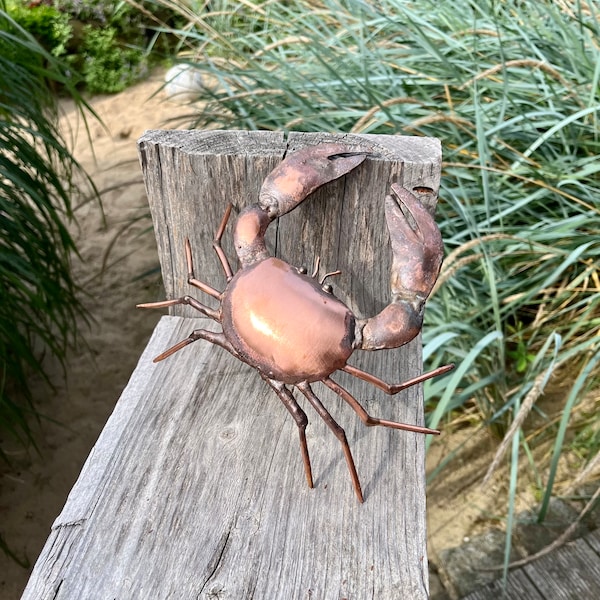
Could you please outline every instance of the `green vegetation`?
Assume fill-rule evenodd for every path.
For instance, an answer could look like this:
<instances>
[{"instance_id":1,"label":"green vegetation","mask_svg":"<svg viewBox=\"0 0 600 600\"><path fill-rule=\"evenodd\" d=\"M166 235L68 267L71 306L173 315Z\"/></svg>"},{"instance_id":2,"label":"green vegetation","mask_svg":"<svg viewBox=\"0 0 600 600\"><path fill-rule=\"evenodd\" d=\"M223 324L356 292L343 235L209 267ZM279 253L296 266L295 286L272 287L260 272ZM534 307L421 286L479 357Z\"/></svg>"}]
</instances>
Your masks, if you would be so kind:
<instances>
[{"instance_id":1,"label":"green vegetation","mask_svg":"<svg viewBox=\"0 0 600 600\"><path fill-rule=\"evenodd\" d=\"M8 13L14 21L36 38L45 49L55 57L59 57L69 66L72 83L83 85L91 93L113 93L121 91L145 75L151 65L161 59L161 53L167 54L171 51L169 37L154 30L156 25L172 23L172 11L147 2L132 3L101 0L50 0L34 3L23 0L12 0L8 5Z\"/></svg>"},{"instance_id":2,"label":"green vegetation","mask_svg":"<svg viewBox=\"0 0 600 600\"><path fill-rule=\"evenodd\" d=\"M85 313L71 275L71 256L76 247L66 225L73 219L73 203L79 193L74 181L85 176L69 151L58 129L57 101L48 91L48 84L56 83L75 93L61 65L1 10L0 13L0 154L0 431L22 441L25 446L31 440L28 418L34 413L29 385L32 374L46 378L42 360L43 352L50 353L64 364L66 348L77 338L77 322ZM0 456L5 457L1 447Z\"/></svg>"},{"instance_id":3,"label":"green vegetation","mask_svg":"<svg viewBox=\"0 0 600 600\"><path fill-rule=\"evenodd\" d=\"M36 446L30 423L39 414L33 402L30 381L40 379L51 385L45 369L44 356L51 355L65 368L66 350L79 339L79 325L87 316L71 272L71 261L76 249L68 227L73 221L74 204L82 191L88 194L93 186L70 152L58 128L58 103L48 86L59 86L74 97L82 111L86 108L73 86L66 68L6 13L4 3L0 1L0 459L8 464L6 448L16 441L24 447ZM27 560L18 556L0 535L0 550L25 568L29 566Z\"/></svg>"},{"instance_id":4,"label":"green vegetation","mask_svg":"<svg viewBox=\"0 0 600 600\"><path fill-rule=\"evenodd\" d=\"M579 405L589 389L599 398L600 348L600 216L599 197L600 17L593 2L459 0L455 2L392 0L292 0L285 2L210 2L211 12L180 9L188 24L178 32L183 45L193 50L193 65L216 83L198 92L197 127L326 131L437 136L442 141L445 161L438 216L448 253L439 288L429 302L424 331L425 355L430 367L454 360L459 367L443 381L429 383L426 394L431 401L429 424L448 426L454 416L468 410L472 421L489 428L510 446L510 503L513 507L519 455L524 451L539 482L544 514L554 486L559 456L577 429ZM551 381L569 383L558 419L546 417L536 404ZM597 416L585 419L586 439L595 439L582 463L594 456L600 420ZM534 433L523 430L524 417L535 405L546 425ZM545 464L535 464L532 448L549 439L554 448Z\"/></svg>"}]
</instances>

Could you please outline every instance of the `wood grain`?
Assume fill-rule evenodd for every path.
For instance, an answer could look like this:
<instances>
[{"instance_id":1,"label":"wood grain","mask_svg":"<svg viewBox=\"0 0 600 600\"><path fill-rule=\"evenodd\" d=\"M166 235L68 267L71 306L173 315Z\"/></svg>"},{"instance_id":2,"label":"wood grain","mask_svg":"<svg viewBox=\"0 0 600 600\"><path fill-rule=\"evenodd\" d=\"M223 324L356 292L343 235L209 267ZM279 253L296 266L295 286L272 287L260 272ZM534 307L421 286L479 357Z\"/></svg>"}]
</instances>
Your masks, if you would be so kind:
<instances>
[{"instance_id":1,"label":"wood grain","mask_svg":"<svg viewBox=\"0 0 600 600\"><path fill-rule=\"evenodd\" d=\"M212 241L228 202L234 205L234 217L240 209L257 201L260 188L265 177L288 152L323 142L341 142L373 151L373 155L357 169L346 176L321 188L296 209L270 226L267 232L267 241L272 253L297 266L306 266L311 270L317 256L321 257L322 273L339 269L343 274L332 281L336 294L360 316L370 316L379 311L389 301L389 272L391 256L384 214L384 200L393 181L417 192L423 203L434 210L440 180L441 152L439 141L429 138L374 135L342 135L311 133L290 133L288 139L278 132L184 131L149 131L139 141L140 157L156 234L166 295L171 299L191 292L186 280L184 242L187 237L192 242L196 277L222 291L226 281L212 248ZM232 222L224 236L224 246L234 269L237 262L231 242ZM198 315L190 307L176 305L169 314L188 316Z\"/></svg>"},{"instance_id":2,"label":"wood grain","mask_svg":"<svg viewBox=\"0 0 600 600\"><path fill-rule=\"evenodd\" d=\"M309 490L304 476L296 426L281 403L252 369L222 350L201 340L155 366L150 359L200 326L218 331L218 325L206 319L165 315L156 330L54 526L24 595L24 599L134 598L310 599L425 599L428 595L425 512L424 435L378 428L366 428L344 402L319 383L314 389L337 421L345 428L363 486L365 504L356 501L339 442L302 398L298 398L311 420L307 432L316 489ZM182 244L187 235L195 246L196 276L217 287L221 273L210 244L226 203L231 200L237 208L253 202L263 178L291 147L339 137L295 134L224 132L149 132L140 141L140 154L158 239L168 297L188 293ZM379 153L357 176L349 175L339 191L329 190L322 206L312 197L301 219L288 215L272 232L273 249L297 264L320 253L328 270L340 267L347 271L335 292L345 284L365 311L386 303L389 274L383 266L384 234L373 228L373 214L380 211L389 181L430 188L433 203L439 180L439 145L436 141L375 136L343 136L349 143L368 144ZM392 397L344 374L333 378L349 389L374 416L413 423L423 423L422 390L418 386ZM421 373L421 350L419 338L400 350L355 354L350 361L393 383Z\"/></svg>"},{"instance_id":3,"label":"wood grain","mask_svg":"<svg viewBox=\"0 0 600 600\"><path fill-rule=\"evenodd\" d=\"M582 598L600 598L600 529L583 537L568 543L548 554L520 568L513 570L508 574L505 592L503 594L503 581L499 579L466 596L464 600L495 600L501 593L506 600L538 599L559 600L578 600Z\"/></svg>"},{"instance_id":4,"label":"wood grain","mask_svg":"<svg viewBox=\"0 0 600 600\"><path fill-rule=\"evenodd\" d=\"M98 598L228 598L427 598L427 561L425 552L423 442L417 434L364 427L354 414L322 386L315 387L328 408L346 429L365 491L365 504L356 501L339 443L318 417L309 411L308 441L314 468L315 490L306 487L295 425L279 401L252 370L220 349L199 342L180 352L177 357L154 366L151 358L196 327L211 325L206 320L164 316L56 522L22 599L27 600ZM383 408L366 398L368 409L392 417L417 419L418 389L394 399L385 399ZM399 366L385 363L382 374L391 376Z\"/></svg>"},{"instance_id":5,"label":"wood grain","mask_svg":"<svg viewBox=\"0 0 600 600\"><path fill-rule=\"evenodd\" d=\"M580 538L522 568L544 597L559 600L569 600L579 598L600 598L600 565L598 557L584 539Z\"/></svg>"},{"instance_id":6,"label":"wood grain","mask_svg":"<svg viewBox=\"0 0 600 600\"><path fill-rule=\"evenodd\" d=\"M482 588L468 595L464 600L491 600L495 599L518 600L544 600L544 598L523 571L515 571L509 578L505 589L501 579L496 580Z\"/></svg>"}]
</instances>

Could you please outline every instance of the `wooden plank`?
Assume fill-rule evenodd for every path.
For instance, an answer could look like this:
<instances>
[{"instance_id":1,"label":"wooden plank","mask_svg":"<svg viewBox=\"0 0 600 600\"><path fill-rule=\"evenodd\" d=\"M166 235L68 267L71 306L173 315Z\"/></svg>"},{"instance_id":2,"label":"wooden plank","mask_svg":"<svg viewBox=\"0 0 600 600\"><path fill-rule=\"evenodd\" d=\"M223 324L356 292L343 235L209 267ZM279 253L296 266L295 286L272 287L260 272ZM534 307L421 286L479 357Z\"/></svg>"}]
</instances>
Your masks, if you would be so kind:
<instances>
[{"instance_id":1,"label":"wooden plank","mask_svg":"<svg viewBox=\"0 0 600 600\"><path fill-rule=\"evenodd\" d=\"M599 556L598 560L600 561L600 529L597 529L584 537L585 540L590 546Z\"/></svg>"},{"instance_id":2,"label":"wooden plank","mask_svg":"<svg viewBox=\"0 0 600 600\"><path fill-rule=\"evenodd\" d=\"M441 550L438 555L439 561L439 574L441 579L452 598L463 598L475 590L481 589L495 581L499 575L499 571L493 567L502 563L504 558L505 533L497 528L493 528L473 537L458 547ZM520 557L511 550L511 559L515 560Z\"/></svg>"},{"instance_id":3,"label":"wooden plank","mask_svg":"<svg viewBox=\"0 0 600 600\"><path fill-rule=\"evenodd\" d=\"M309 413L308 441L314 465L316 489L306 488L295 425L276 398L251 369L222 350L201 342L188 347L174 359L153 366L150 358L207 321L164 316L55 524L22 600L101 598L330 598L427 598L427 567L425 550L423 464L419 449L423 439L416 434L376 428L368 429L325 388L318 393L347 432L365 488L365 505L357 504L339 444L321 420ZM415 414L418 391L413 389L398 400L386 399L385 415L396 419L408 405ZM396 373L399 365L386 361L384 374Z\"/></svg>"},{"instance_id":4,"label":"wooden plank","mask_svg":"<svg viewBox=\"0 0 600 600\"><path fill-rule=\"evenodd\" d=\"M564 545L545 556L509 573L504 597L508 600L520 600L524 598L535 600L578 600L582 598L596 598L600 596L600 529ZM498 597L498 593L503 593L503 581L499 579L467 595L463 600L492 600Z\"/></svg>"},{"instance_id":5,"label":"wooden plank","mask_svg":"<svg viewBox=\"0 0 600 600\"><path fill-rule=\"evenodd\" d=\"M309 491L304 478L295 423L253 370L207 342L196 343L156 366L149 359L208 320L164 317L80 476L35 568L24 598L253 598L426 598L428 585L425 524L424 436L378 428L366 429L349 408L322 385L314 389L347 433L363 485L365 505L356 502L339 442L309 407L305 407L311 422L307 432L317 489ZM191 292L185 281L184 238L192 239L197 277L222 290L223 274L210 246L227 202L232 201L236 210L255 201L262 180L294 144L316 143L332 137L307 134L285 139L282 134L263 132L150 132L140 140L140 155L156 230L168 298ZM333 136L351 143L372 145L380 155L341 181L343 194L332 193L321 215L339 215L338 233L332 237L322 233L330 226L310 211L301 218L287 216L269 230L271 247L294 264L327 255L326 269L347 268L347 277L335 286L338 297L356 296L358 309L369 314L387 301L389 272L381 249L387 246L387 231L382 227L383 199L391 181L433 190L422 197L433 201L439 184L440 144L434 141L373 136ZM343 374L334 377L357 397L374 416L412 423L423 423L422 390L417 386L393 398ZM403 348L379 353L357 353L350 361L389 381L401 381L421 373L420 338ZM234 257L228 232L224 246L230 257ZM341 197L337 208L330 200Z\"/></svg>"},{"instance_id":6,"label":"wooden plank","mask_svg":"<svg viewBox=\"0 0 600 600\"><path fill-rule=\"evenodd\" d=\"M464 597L463 600L495 600L499 598L506 600L544 600L544 598L554 598L552 597L543 597L527 576L522 570L517 570L509 574L505 590L501 579L494 581Z\"/></svg>"},{"instance_id":7,"label":"wooden plank","mask_svg":"<svg viewBox=\"0 0 600 600\"><path fill-rule=\"evenodd\" d=\"M583 598L600 598L600 563L596 554L582 537L563 546L557 550L523 567L529 577L545 598L550 598L558 600L571 600Z\"/></svg>"}]
</instances>

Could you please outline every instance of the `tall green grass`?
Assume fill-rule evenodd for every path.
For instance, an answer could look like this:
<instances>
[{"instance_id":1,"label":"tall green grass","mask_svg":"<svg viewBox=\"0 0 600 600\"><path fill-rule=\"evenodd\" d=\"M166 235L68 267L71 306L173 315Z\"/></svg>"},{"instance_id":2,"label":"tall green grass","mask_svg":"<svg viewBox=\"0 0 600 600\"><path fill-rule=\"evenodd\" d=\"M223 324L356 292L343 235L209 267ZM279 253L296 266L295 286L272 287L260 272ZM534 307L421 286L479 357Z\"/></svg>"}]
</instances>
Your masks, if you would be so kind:
<instances>
[{"instance_id":1,"label":"tall green grass","mask_svg":"<svg viewBox=\"0 0 600 600\"><path fill-rule=\"evenodd\" d=\"M430 426L444 425L458 411L476 407L480 422L501 438L509 431L500 453L515 440L509 459L514 483L519 456L523 449L534 465L530 448L537 440L520 434L526 413L538 405L545 388L559 380L570 384L559 425L548 418L548 428L536 437L554 436L554 454L541 485L543 497L542 519L555 483L557 460L569 439L568 431L584 393L592 389L598 399L600 344L600 171L599 150L600 19L596 3L573 0L518 1L458 0L453 2L393 0L292 0L285 2L212 2L181 10L189 25L178 32L186 60L206 75L207 84L199 93L193 122L198 127L327 131L435 136L442 140L444 159L438 218L448 253L438 287L428 303L424 328L425 356L432 367L453 360L459 367L446 380L429 382L425 392L431 403Z\"/></svg>"},{"instance_id":2,"label":"tall green grass","mask_svg":"<svg viewBox=\"0 0 600 600\"><path fill-rule=\"evenodd\" d=\"M58 128L58 100L51 90L52 84L60 83L63 89L77 95L61 65L7 15L0 1L0 441L0 458L7 459L4 444L9 438L16 439L24 446L34 443L30 427L31 419L38 413L33 403L30 382L33 377L49 382L43 360L48 353L64 364L67 347L77 338L78 319L86 314L71 272L71 261L76 249L68 227L73 218L73 205L85 175L70 152Z\"/></svg>"}]
</instances>

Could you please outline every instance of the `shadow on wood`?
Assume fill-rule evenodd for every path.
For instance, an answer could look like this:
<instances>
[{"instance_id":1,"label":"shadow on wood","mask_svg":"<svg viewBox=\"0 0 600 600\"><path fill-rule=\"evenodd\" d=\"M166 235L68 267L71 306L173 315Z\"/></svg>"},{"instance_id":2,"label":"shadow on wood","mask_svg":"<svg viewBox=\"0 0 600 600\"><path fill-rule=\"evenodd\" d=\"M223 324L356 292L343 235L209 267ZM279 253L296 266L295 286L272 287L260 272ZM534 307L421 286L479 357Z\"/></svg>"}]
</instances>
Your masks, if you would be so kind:
<instances>
[{"instance_id":1,"label":"shadow on wood","mask_svg":"<svg viewBox=\"0 0 600 600\"><path fill-rule=\"evenodd\" d=\"M320 384L316 391L336 420L345 428L363 484L365 505L356 502L339 442L309 406L305 408L310 421L307 431L316 489L306 488L295 423L256 373L218 347L199 341L156 366L151 359L198 327L219 327L185 307L175 307L172 315L163 317L55 524L23 597L28 599L105 598L316 598L427 598L428 585L425 525L424 435L365 426L341 400ZM439 184L441 152L437 140L388 136L352 136L258 132L147 132L138 145L154 222L167 298L193 293L187 284L183 240L191 238L197 276L219 290L226 284L212 248L212 239L228 201L238 210L255 201L263 178L288 152L306 145L332 141L371 146L378 156L365 162L364 167L318 191L298 209L272 226L268 243L275 254L294 264L311 266L318 255L325 270L341 269L343 274L333 282L336 294L360 316L371 316L388 302L390 254L382 203L391 183L431 190L423 196L433 210ZM392 398L360 381L335 374L374 416L410 423L423 423L422 390L417 385ZM398 350L353 354L352 363L394 383L422 372L420 338ZM233 262L229 230L223 246ZM135 298L132 304L157 298Z\"/></svg>"}]
</instances>

